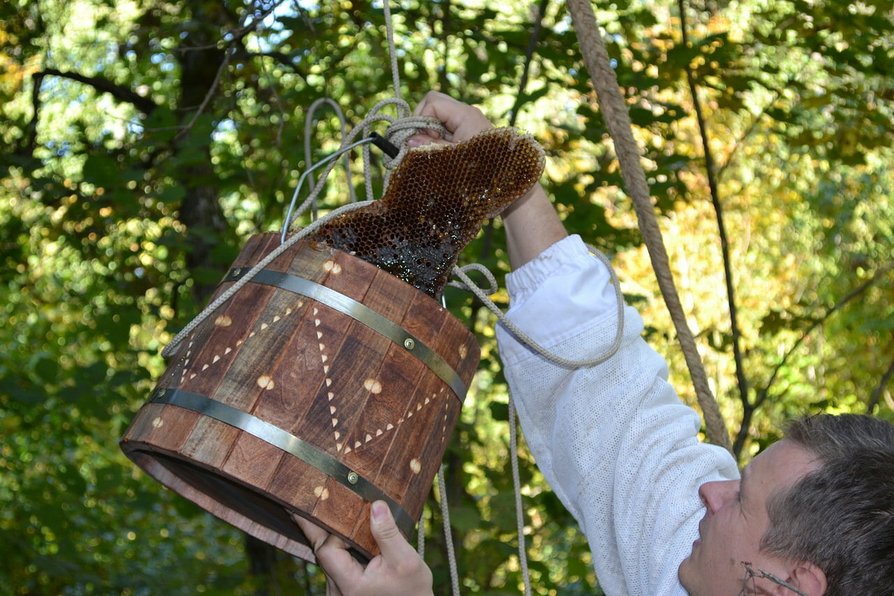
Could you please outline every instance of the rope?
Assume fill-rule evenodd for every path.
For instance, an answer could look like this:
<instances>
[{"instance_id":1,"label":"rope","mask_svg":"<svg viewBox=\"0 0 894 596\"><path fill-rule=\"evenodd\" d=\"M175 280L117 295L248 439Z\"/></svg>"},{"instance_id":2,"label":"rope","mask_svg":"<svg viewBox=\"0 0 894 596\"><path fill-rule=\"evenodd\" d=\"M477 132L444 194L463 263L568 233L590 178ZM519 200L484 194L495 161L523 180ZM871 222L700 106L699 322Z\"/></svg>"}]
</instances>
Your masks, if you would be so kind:
<instances>
[{"instance_id":1,"label":"rope","mask_svg":"<svg viewBox=\"0 0 894 596\"><path fill-rule=\"evenodd\" d=\"M417 552L420 558L420 559L424 559L425 551L425 530L424 515L425 511L424 508L421 517L420 515L420 520L417 526Z\"/></svg>"},{"instance_id":2,"label":"rope","mask_svg":"<svg viewBox=\"0 0 894 596\"><path fill-rule=\"evenodd\" d=\"M678 296L660 230L653 210L648 187L640 162L639 149L633 137L630 119L603 41L599 32L599 27L589 0L568 0L568 6L586 65L597 93L598 102L614 144L626 190L633 200L640 229L643 235L663 297L675 326L705 420L709 440L730 450L730 439L717 403L711 391L694 339Z\"/></svg>"},{"instance_id":3,"label":"rope","mask_svg":"<svg viewBox=\"0 0 894 596\"><path fill-rule=\"evenodd\" d=\"M514 324L487 295L484 291L471 280L462 268L454 267L452 273L461 280L463 286L467 288L498 318L499 322L522 343L526 345L547 360L561 367L571 369L592 367L603 363L617 353L620 348L623 337L623 315L624 303L619 281L607 257L591 246L589 246L592 255L605 265L609 273L616 300L616 312L618 322L615 335L611 345L602 353L592 358L576 360L566 358L541 345Z\"/></svg>"},{"instance_id":4,"label":"rope","mask_svg":"<svg viewBox=\"0 0 894 596\"><path fill-rule=\"evenodd\" d=\"M166 359L174 354L178 345L200 324L244 286L251 281L255 275L301 239L307 237L328 221L342 214L368 206L370 202L365 201L346 205L333 211L325 217L318 220L290 237L260 261L247 273L207 306L179 332L169 344L162 350L162 354Z\"/></svg>"},{"instance_id":5,"label":"rope","mask_svg":"<svg viewBox=\"0 0 894 596\"><path fill-rule=\"evenodd\" d=\"M442 517L445 542L448 558L451 581L452 592L453 596L459 596L459 581L457 565L451 531L446 489L446 484L444 478L444 465L442 464L439 469L437 477L438 481L439 498Z\"/></svg>"},{"instance_id":6,"label":"rope","mask_svg":"<svg viewBox=\"0 0 894 596\"><path fill-rule=\"evenodd\" d=\"M524 534L524 517L519 468L517 433L517 417L514 401L510 396L508 404L509 408L508 417L510 436L510 457L515 499L518 542L519 562L522 573L525 596L531 596L531 585L526 552L526 542Z\"/></svg>"},{"instance_id":7,"label":"rope","mask_svg":"<svg viewBox=\"0 0 894 596\"><path fill-rule=\"evenodd\" d=\"M392 19L389 0L384 0L383 4L386 29L386 33L389 50L389 54L394 94L395 99L401 99L401 94L399 72L399 68L397 60L394 39Z\"/></svg>"},{"instance_id":8,"label":"rope","mask_svg":"<svg viewBox=\"0 0 894 596\"><path fill-rule=\"evenodd\" d=\"M344 138L347 133L347 121L341 108L335 101L328 97L323 97L314 101L307 110L305 118L304 137L304 148L305 164L311 164L311 135L315 121L314 116L317 110L324 105L328 105L333 109L340 124L341 137ZM346 175L350 200L351 203L356 202L356 195L351 178L351 169L349 156L345 152L343 162L344 168ZM312 212L312 221L317 218L316 204L314 204ZM310 179L309 184L313 187L314 183L313 176L309 176Z\"/></svg>"},{"instance_id":9,"label":"rope","mask_svg":"<svg viewBox=\"0 0 894 596\"><path fill-rule=\"evenodd\" d=\"M459 267L462 272L467 275L471 271L476 271L484 275L489 285L487 288L479 288L487 294L491 294L495 293L499 290L499 286L494 275L483 265L479 263L473 263ZM472 291L471 287L462 282L453 281L449 281L447 285L465 291Z\"/></svg>"}]
</instances>

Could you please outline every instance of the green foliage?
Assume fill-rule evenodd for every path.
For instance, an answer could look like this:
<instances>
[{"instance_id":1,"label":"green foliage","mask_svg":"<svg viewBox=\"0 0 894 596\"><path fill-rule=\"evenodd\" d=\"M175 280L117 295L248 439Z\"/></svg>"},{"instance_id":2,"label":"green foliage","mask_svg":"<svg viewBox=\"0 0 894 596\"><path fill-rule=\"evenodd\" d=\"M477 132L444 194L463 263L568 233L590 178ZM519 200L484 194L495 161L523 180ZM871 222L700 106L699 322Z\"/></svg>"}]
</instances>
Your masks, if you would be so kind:
<instances>
[{"instance_id":1,"label":"green foliage","mask_svg":"<svg viewBox=\"0 0 894 596\"><path fill-rule=\"evenodd\" d=\"M163 369L159 349L196 313L247 235L278 227L300 171L338 145L339 124L325 111L315 125L312 156L302 155L306 108L324 94L334 98L354 124L392 91L381 3L349 2L319 4L198 0L15 0L0 4L0 293L0 429L0 583L9 593L323 593L320 572L277 555L268 574L252 574L242 536L139 473L120 453L116 443ZM721 194L728 216L750 403L764 395L743 431L743 459L776 438L784 418L811 411L862 411L894 357L894 272L894 182L891 171L894 22L887 0L783 0L693 4L687 8L690 44L682 45L676 2L598 3L598 13L639 140L656 206L666 225L683 233L669 236L688 301L731 429L743 418L731 357L733 337L721 288L713 213L709 210L702 148L685 71L690 69L706 112ZM403 95L414 103L431 87L480 105L501 125L519 100L518 125L538 136L550 158L544 181L569 229L617 257L629 298L649 314L649 339L669 357L674 379L685 378L650 274L640 267L640 238L564 6L549 4L526 89L518 90L532 28L529 3L405 2L394 8ZM516 594L521 583L508 452L508 398L489 317L463 293L449 290L448 307L478 332L483 355L479 374L446 460L463 592ZM522 478L529 560L537 594L598 594L587 545L523 447ZM465 258L506 273L503 227L495 221L469 246ZM425 521L432 531L427 555L440 593L450 582L434 499ZM320 205L324 211L344 202L349 183L363 195L360 175L348 181L334 174ZM891 388L882 389L876 414L893 420Z\"/></svg>"}]
</instances>

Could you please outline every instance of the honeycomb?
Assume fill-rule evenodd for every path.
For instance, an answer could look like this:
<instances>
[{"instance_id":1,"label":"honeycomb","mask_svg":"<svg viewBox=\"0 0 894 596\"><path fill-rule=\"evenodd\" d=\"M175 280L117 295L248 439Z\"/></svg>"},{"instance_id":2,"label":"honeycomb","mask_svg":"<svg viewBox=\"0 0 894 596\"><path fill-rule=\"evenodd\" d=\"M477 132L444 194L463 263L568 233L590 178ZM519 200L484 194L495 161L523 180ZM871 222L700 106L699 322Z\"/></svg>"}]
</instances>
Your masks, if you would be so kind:
<instances>
[{"instance_id":1,"label":"honeycomb","mask_svg":"<svg viewBox=\"0 0 894 596\"><path fill-rule=\"evenodd\" d=\"M544 165L543 149L530 137L508 128L488 130L457 145L430 145L411 150L393 172L385 195L373 204L330 220L313 235L314 240L362 258L435 298L439 298L462 249L474 238L486 219L495 216L528 191L541 175Z\"/></svg>"}]
</instances>

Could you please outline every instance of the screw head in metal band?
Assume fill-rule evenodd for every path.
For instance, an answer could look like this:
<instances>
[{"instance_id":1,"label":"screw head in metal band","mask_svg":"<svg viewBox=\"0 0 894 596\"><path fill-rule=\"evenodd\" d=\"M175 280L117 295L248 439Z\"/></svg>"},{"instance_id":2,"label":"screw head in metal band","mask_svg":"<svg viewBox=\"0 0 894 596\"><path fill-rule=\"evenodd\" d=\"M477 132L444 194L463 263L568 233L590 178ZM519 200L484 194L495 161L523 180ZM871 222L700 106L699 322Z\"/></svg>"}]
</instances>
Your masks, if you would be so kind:
<instances>
[{"instance_id":1,"label":"screw head in metal band","mask_svg":"<svg viewBox=\"0 0 894 596\"><path fill-rule=\"evenodd\" d=\"M237 277L241 272L241 268L234 268L232 271L232 275L233 277Z\"/></svg>"},{"instance_id":2,"label":"screw head in metal band","mask_svg":"<svg viewBox=\"0 0 894 596\"><path fill-rule=\"evenodd\" d=\"M406 338L403 343L404 347L409 350L413 350L415 347L415 343L414 339L410 338Z\"/></svg>"},{"instance_id":3,"label":"screw head in metal band","mask_svg":"<svg viewBox=\"0 0 894 596\"><path fill-rule=\"evenodd\" d=\"M359 479L359 475L356 472L352 471L348 473L347 478L348 482L352 485L358 484L357 483Z\"/></svg>"}]
</instances>

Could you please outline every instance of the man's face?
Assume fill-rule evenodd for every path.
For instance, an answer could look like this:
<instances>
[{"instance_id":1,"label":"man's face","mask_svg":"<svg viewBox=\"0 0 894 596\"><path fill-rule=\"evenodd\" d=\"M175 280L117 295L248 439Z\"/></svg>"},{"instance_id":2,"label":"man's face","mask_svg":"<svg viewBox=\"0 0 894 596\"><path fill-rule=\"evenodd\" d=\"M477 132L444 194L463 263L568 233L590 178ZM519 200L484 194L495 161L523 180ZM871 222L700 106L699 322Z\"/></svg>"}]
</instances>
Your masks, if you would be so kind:
<instances>
[{"instance_id":1,"label":"man's face","mask_svg":"<svg viewBox=\"0 0 894 596\"><path fill-rule=\"evenodd\" d=\"M788 579L789 568L783 560L760 551L760 541L769 526L767 503L773 495L790 487L818 465L810 453L795 443L784 440L772 445L753 460L743 472L741 480L706 483L699 488L700 496L706 507L706 513L699 525L699 538L693 545L691 554L679 567L679 579L691 596L736 596L740 594L772 594L780 587L765 579L759 579L762 571L782 580ZM748 572L749 563L756 576Z\"/></svg>"}]
</instances>

